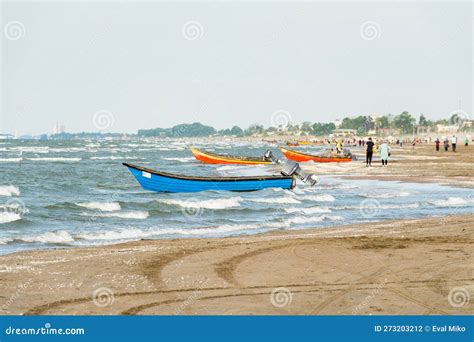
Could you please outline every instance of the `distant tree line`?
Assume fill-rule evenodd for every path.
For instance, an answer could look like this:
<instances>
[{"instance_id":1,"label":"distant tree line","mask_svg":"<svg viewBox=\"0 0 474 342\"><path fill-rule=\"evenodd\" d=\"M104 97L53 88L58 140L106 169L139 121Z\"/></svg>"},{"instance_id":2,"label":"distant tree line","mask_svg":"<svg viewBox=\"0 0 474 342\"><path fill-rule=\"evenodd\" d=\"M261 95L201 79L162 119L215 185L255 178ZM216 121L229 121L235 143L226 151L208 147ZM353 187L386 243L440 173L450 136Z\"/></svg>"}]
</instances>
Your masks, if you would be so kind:
<instances>
[{"instance_id":1,"label":"distant tree line","mask_svg":"<svg viewBox=\"0 0 474 342\"><path fill-rule=\"evenodd\" d=\"M307 121L300 124L295 124L289 123L285 126L276 127L272 126L266 128L262 125L258 124L253 124L244 130L238 126L234 126L230 128L218 130L210 126L204 125L198 122L190 124L181 124L168 128L140 129L136 135L144 137L193 137L220 136L284 135L299 132L305 135L325 136L331 134L336 128L335 122L318 122L312 123ZM341 121L340 128L356 130L360 134L365 134L374 129L390 129L399 130L401 134L409 134L413 133L415 129L421 127L427 129L434 130L437 124L450 125L460 125L468 119L459 113L452 114L450 118L435 121L427 119L424 114L419 115L418 120L408 112L404 111L398 115L394 115L390 114L376 117L359 115L354 117L346 117Z\"/></svg>"}]
</instances>

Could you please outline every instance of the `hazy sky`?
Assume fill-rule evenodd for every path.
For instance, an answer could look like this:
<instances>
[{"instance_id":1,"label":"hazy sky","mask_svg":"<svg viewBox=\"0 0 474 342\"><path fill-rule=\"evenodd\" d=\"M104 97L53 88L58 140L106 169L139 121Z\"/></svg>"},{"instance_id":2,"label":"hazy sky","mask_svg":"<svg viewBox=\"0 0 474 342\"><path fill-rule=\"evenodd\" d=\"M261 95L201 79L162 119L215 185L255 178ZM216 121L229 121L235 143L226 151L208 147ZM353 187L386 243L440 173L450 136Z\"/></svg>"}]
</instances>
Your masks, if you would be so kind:
<instances>
[{"instance_id":1,"label":"hazy sky","mask_svg":"<svg viewBox=\"0 0 474 342\"><path fill-rule=\"evenodd\" d=\"M2 99L0 132L36 133L50 132L56 122L66 125L67 131L96 131L104 126L108 132L134 132L140 128L168 127L178 123L199 121L220 128L257 123L272 125L272 112L287 111L295 124L304 121L328 121L347 116L377 112L398 114L404 110L434 118L446 117L460 105L472 117L473 80L472 67L473 20L472 3L387 2L311 3L275 2L200 2L192 3L136 2L2 2L1 76Z\"/></svg>"}]
</instances>

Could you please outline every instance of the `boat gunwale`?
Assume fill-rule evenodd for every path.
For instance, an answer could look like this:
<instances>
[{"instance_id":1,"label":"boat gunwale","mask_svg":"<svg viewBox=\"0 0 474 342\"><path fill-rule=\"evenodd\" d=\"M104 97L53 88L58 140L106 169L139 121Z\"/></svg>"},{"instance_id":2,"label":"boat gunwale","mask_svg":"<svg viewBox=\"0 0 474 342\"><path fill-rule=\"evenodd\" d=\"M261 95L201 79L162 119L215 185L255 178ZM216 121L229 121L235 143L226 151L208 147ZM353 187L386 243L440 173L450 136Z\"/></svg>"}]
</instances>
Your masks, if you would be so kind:
<instances>
[{"instance_id":1,"label":"boat gunwale","mask_svg":"<svg viewBox=\"0 0 474 342\"><path fill-rule=\"evenodd\" d=\"M194 152L195 152L202 155L211 157L212 158L219 159L227 161L234 161L251 162L263 164L274 164L270 161L268 161L263 158L253 157L247 157L228 155L222 155L206 151L201 150L193 147L191 147L191 150L194 156Z\"/></svg>"},{"instance_id":2,"label":"boat gunwale","mask_svg":"<svg viewBox=\"0 0 474 342\"><path fill-rule=\"evenodd\" d=\"M124 162L123 161L122 165L134 169L141 171L147 172L151 174L168 178L185 180L196 181L224 182L229 181L254 181L277 180L290 180L294 177L281 175L257 176L230 177L220 177L216 178L212 177L194 176L191 176L175 174L159 171L136 165Z\"/></svg>"},{"instance_id":3,"label":"boat gunwale","mask_svg":"<svg viewBox=\"0 0 474 342\"><path fill-rule=\"evenodd\" d=\"M312 158L331 159L337 159L348 160L348 161L353 159L350 157L328 156L330 157L314 155L308 154L293 150L282 147L280 147L280 149L284 155L283 149L289 152L294 154L299 155L306 157Z\"/></svg>"}]
</instances>

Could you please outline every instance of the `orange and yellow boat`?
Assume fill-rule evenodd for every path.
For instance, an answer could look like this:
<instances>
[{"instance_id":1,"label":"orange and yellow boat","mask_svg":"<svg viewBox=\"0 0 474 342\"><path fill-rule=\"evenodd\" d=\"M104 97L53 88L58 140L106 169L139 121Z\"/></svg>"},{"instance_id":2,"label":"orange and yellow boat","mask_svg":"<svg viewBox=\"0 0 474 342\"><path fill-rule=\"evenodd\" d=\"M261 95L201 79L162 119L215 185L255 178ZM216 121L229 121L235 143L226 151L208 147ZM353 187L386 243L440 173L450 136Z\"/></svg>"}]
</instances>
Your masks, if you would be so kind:
<instances>
[{"instance_id":1,"label":"orange and yellow boat","mask_svg":"<svg viewBox=\"0 0 474 342\"><path fill-rule=\"evenodd\" d=\"M298 141L297 144L300 145L322 145L326 144L325 142L313 141Z\"/></svg>"},{"instance_id":2,"label":"orange and yellow boat","mask_svg":"<svg viewBox=\"0 0 474 342\"><path fill-rule=\"evenodd\" d=\"M281 147L279 148L283 154L287 159L299 162L306 162L310 161L317 162L351 162L353 157L347 156L319 156L302 153L297 151L291 150Z\"/></svg>"},{"instance_id":3,"label":"orange and yellow boat","mask_svg":"<svg viewBox=\"0 0 474 342\"><path fill-rule=\"evenodd\" d=\"M199 150L195 148L191 148L192 153L196 159L204 163L211 164L240 164L249 165L268 164L272 164L272 162L267 160L262 156L261 158L255 157L239 156L225 155L221 155Z\"/></svg>"}]
</instances>

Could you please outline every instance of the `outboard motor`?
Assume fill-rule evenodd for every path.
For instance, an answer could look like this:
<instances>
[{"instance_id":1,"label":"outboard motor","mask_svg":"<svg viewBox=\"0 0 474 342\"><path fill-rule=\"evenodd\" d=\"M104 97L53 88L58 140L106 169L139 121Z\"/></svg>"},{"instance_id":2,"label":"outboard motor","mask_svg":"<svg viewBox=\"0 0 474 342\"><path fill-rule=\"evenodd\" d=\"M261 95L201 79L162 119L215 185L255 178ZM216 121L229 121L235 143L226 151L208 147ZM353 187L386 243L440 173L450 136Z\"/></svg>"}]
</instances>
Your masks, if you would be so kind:
<instances>
[{"instance_id":1,"label":"outboard motor","mask_svg":"<svg viewBox=\"0 0 474 342\"><path fill-rule=\"evenodd\" d=\"M311 185L309 186L313 186L316 185L318 181L318 177L316 175L312 174L308 174L303 171L300 167L299 164L293 161L287 160L283 165L281 172L282 175L289 176L295 176L301 180L305 183Z\"/></svg>"},{"instance_id":2,"label":"outboard motor","mask_svg":"<svg viewBox=\"0 0 474 342\"><path fill-rule=\"evenodd\" d=\"M303 171L298 163L290 160L284 162L276 158L270 150L267 150L264 156L265 160L274 162L278 164L283 164L281 174L285 176L295 176L302 181L307 184L313 186L318 183L318 177L313 174L308 174Z\"/></svg>"}]
</instances>

